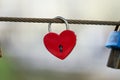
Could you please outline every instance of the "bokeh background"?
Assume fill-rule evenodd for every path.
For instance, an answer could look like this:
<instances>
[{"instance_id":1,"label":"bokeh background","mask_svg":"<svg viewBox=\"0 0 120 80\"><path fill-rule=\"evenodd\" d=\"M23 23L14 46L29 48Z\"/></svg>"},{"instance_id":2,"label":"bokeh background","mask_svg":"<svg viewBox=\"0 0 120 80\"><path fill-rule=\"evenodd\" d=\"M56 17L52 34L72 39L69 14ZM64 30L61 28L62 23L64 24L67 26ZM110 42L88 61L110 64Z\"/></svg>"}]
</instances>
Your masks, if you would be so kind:
<instances>
[{"instance_id":1,"label":"bokeh background","mask_svg":"<svg viewBox=\"0 0 120 80\"><path fill-rule=\"evenodd\" d=\"M77 43L75 47L69 56L64 60L60 60L49 53L46 49L43 43L43 38L48 32L48 23L28 23L0 22L0 40L1 46L3 50L3 56L0 60L0 80L120 80L119 73L120 75L120 70L109 68L106 66L110 52L110 49L105 48L104 46L106 41L109 34L113 30L115 26L92 25L72 24L69 25L71 30L72 30L76 33L77 39ZM72 19L95 20L116 21L120 21L120 0L0 0L0 16L7 17L15 17L48 18L53 18L57 16L61 16L67 19ZM63 24L53 24L52 26L52 30L58 34L64 30L65 30L65 25Z\"/></svg>"}]
</instances>

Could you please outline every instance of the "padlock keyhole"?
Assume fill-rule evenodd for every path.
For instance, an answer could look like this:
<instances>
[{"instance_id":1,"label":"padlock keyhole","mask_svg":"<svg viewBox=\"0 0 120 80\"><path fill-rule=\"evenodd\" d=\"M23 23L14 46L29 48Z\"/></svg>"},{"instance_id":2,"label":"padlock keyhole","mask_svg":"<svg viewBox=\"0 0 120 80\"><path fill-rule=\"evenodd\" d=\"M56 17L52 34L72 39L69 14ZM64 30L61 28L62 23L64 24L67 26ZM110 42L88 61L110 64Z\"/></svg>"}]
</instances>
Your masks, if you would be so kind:
<instances>
[{"instance_id":1,"label":"padlock keyhole","mask_svg":"<svg viewBox=\"0 0 120 80\"><path fill-rule=\"evenodd\" d=\"M59 48L59 50L62 54L63 50L63 47L60 43Z\"/></svg>"}]
</instances>

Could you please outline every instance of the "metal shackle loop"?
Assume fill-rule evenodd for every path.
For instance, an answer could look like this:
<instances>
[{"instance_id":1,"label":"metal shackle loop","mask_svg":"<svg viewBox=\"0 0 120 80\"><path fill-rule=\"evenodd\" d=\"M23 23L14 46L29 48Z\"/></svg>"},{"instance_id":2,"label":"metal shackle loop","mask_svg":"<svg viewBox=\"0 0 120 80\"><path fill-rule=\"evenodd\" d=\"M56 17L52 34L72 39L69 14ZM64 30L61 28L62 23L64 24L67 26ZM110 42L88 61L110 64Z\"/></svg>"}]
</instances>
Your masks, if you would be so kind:
<instances>
[{"instance_id":1,"label":"metal shackle loop","mask_svg":"<svg viewBox=\"0 0 120 80\"><path fill-rule=\"evenodd\" d=\"M114 31L118 31L119 30L120 31L119 27L120 25L116 25L116 26L114 30Z\"/></svg>"},{"instance_id":2,"label":"metal shackle loop","mask_svg":"<svg viewBox=\"0 0 120 80\"><path fill-rule=\"evenodd\" d=\"M58 16L53 19L56 19L57 18L63 21L64 21L64 22L66 26L66 30L70 29L69 28L69 27L68 23L66 19L60 16ZM51 24L53 23L49 23L48 26L48 31L51 32Z\"/></svg>"}]
</instances>

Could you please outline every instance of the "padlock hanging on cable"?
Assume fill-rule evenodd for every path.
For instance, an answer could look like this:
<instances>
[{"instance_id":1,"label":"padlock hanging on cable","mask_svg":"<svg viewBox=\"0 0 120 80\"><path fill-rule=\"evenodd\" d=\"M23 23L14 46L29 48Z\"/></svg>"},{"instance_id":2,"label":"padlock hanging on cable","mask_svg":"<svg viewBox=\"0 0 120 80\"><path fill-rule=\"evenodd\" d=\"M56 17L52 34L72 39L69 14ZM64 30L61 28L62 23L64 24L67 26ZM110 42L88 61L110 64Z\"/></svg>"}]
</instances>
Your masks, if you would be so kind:
<instances>
[{"instance_id":1,"label":"padlock hanging on cable","mask_svg":"<svg viewBox=\"0 0 120 80\"><path fill-rule=\"evenodd\" d=\"M69 26L67 20L62 17L58 16L54 18L57 19L58 19L64 22L66 26L66 30L63 31L59 34L52 31L51 30L51 24L53 23L49 23L48 28L49 33L46 34L43 39L44 43L45 46L48 51L53 55L58 58L62 60L66 58L71 52L75 46L76 44L76 36L74 32L70 30L69 31Z\"/></svg>"},{"instance_id":2,"label":"padlock hanging on cable","mask_svg":"<svg viewBox=\"0 0 120 80\"><path fill-rule=\"evenodd\" d=\"M117 69L120 69L120 29L118 32L119 25L118 25L114 28L116 29L112 32L111 33L107 42L106 45L107 48L111 48L110 56L109 57L107 65L109 67Z\"/></svg>"}]
</instances>

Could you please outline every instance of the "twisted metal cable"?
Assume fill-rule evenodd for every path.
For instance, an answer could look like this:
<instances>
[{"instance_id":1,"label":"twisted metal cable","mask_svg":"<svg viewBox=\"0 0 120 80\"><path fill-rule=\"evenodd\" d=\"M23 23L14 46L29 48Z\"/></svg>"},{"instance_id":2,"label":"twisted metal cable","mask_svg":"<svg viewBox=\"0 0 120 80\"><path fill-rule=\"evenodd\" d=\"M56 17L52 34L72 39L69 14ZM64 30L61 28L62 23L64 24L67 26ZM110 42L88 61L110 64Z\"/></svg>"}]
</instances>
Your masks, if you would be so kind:
<instances>
[{"instance_id":1,"label":"twisted metal cable","mask_svg":"<svg viewBox=\"0 0 120 80\"><path fill-rule=\"evenodd\" d=\"M42 18L27 18L13 17L0 17L0 21L9 22L23 22L36 23L64 23L62 20L58 19ZM65 19L67 20L69 24L86 24L99 25L120 25L120 22L116 21L104 21L90 20L77 20L69 19Z\"/></svg>"}]
</instances>

